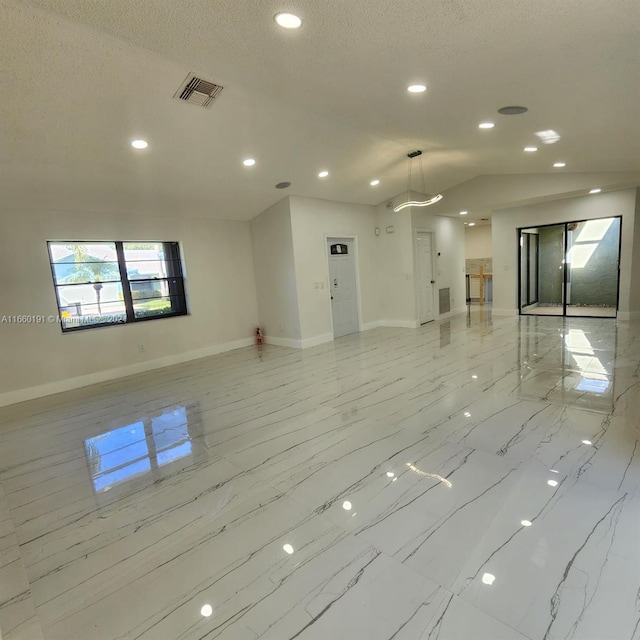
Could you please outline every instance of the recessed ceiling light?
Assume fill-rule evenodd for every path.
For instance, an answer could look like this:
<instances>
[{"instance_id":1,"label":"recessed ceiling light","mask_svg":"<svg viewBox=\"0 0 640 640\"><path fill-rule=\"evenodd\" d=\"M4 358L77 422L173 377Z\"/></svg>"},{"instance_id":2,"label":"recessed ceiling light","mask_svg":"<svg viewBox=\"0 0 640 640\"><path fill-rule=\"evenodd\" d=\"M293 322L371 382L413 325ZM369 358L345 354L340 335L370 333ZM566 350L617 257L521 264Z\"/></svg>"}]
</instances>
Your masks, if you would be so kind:
<instances>
[{"instance_id":1,"label":"recessed ceiling light","mask_svg":"<svg viewBox=\"0 0 640 640\"><path fill-rule=\"evenodd\" d=\"M566 167L566 163L564 162L557 162L553 164L554 169L555 168L562 168Z\"/></svg>"},{"instance_id":2,"label":"recessed ceiling light","mask_svg":"<svg viewBox=\"0 0 640 640\"><path fill-rule=\"evenodd\" d=\"M284 546L283 544L283 549L286 553L290 555L294 553L294 549L292 545L290 544L285 544Z\"/></svg>"},{"instance_id":3,"label":"recessed ceiling light","mask_svg":"<svg viewBox=\"0 0 640 640\"><path fill-rule=\"evenodd\" d=\"M386 472L387 477L392 478L395 476L395 473L391 471L387 471L389 472Z\"/></svg>"},{"instance_id":4,"label":"recessed ceiling light","mask_svg":"<svg viewBox=\"0 0 640 640\"><path fill-rule=\"evenodd\" d=\"M469 214L468 213L468 211L460 211L459 214L464 216L465 215Z\"/></svg>"},{"instance_id":5,"label":"recessed ceiling light","mask_svg":"<svg viewBox=\"0 0 640 640\"><path fill-rule=\"evenodd\" d=\"M350 511L352 508L352 503L349 501L344 501L342 506L344 510Z\"/></svg>"},{"instance_id":6,"label":"recessed ceiling light","mask_svg":"<svg viewBox=\"0 0 640 640\"><path fill-rule=\"evenodd\" d=\"M131 141L131 146L136 149L146 149L148 146L148 142L142 139L138 139Z\"/></svg>"},{"instance_id":7,"label":"recessed ceiling light","mask_svg":"<svg viewBox=\"0 0 640 640\"><path fill-rule=\"evenodd\" d=\"M296 29L300 27L302 23L302 19L299 17L293 14L285 12L275 14L274 19L278 25L284 28L289 29Z\"/></svg>"},{"instance_id":8,"label":"recessed ceiling light","mask_svg":"<svg viewBox=\"0 0 640 640\"><path fill-rule=\"evenodd\" d=\"M420 84L412 84L407 87L407 91L411 93L421 93L425 92L427 89L426 85Z\"/></svg>"},{"instance_id":9,"label":"recessed ceiling light","mask_svg":"<svg viewBox=\"0 0 640 640\"><path fill-rule=\"evenodd\" d=\"M255 165L256 163L255 159L251 158L250 158L243 160L243 165L246 167L251 167Z\"/></svg>"},{"instance_id":10,"label":"recessed ceiling light","mask_svg":"<svg viewBox=\"0 0 640 640\"><path fill-rule=\"evenodd\" d=\"M206 604L204 605L203 605L200 612L203 617L209 617L213 614L213 609L211 605L210 604Z\"/></svg>"},{"instance_id":11,"label":"recessed ceiling light","mask_svg":"<svg viewBox=\"0 0 640 640\"><path fill-rule=\"evenodd\" d=\"M478 379L478 376L474 374L473 376L472 374L472 379Z\"/></svg>"},{"instance_id":12,"label":"recessed ceiling light","mask_svg":"<svg viewBox=\"0 0 640 640\"><path fill-rule=\"evenodd\" d=\"M528 146L524 148L525 153L526 152L528 152L530 153L538 151L538 148L534 146Z\"/></svg>"},{"instance_id":13,"label":"recessed ceiling light","mask_svg":"<svg viewBox=\"0 0 640 640\"><path fill-rule=\"evenodd\" d=\"M529 527L532 526L532 522L528 520L522 520L521 523L521 525L525 527Z\"/></svg>"},{"instance_id":14,"label":"recessed ceiling light","mask_svg":"<svg viewBox=\"0 0 640 640\"><path fill-rule=\"evenodd\" d=\"M475 223L474 222L471 222L467 225L471 227L475 226Z\"/></svg>"},{"instance_id":15,"label":"recessed ceiling light","mask_svg":"<svg viewBox=\"0 0 640 640\"><path fill-rule=\"evenodd\" d=\"M492 122L483 122L478 125L478 127L481 129L491 129L495 127L495 124Z\"/></svg>"},{"instance_id":16,"label":"recessed ceiling light","mask_svg":"<svg viewBox=\"0 0 640 640\"><path fill-rule=\"evenodd\" d=\"M469 412L465 412L464 415L466 417L471 417L471 413Z\"/></svg>"},{"instance_id":17,"label":"recessed ceiling light","mask_svg":"<svg viewBox=\"0 0 640 640\"><path fill-rule=\"evenodd\" d=\"M601 192L602 190L599 188L594 188L589 191L590 194L596 194Z\"/></svg>"},{"instance_id":18,"label":"recessed ceiling light","mask_svg":"<svg viewBox=\"0 0 640 640\"><path fill-rule=\"evenodd\" d=\"M380 184L380 180L376 179L370 182L370 186L374 186L374 187L379 185Z\"/></svg>"},{"instance_id":19,"label":"recessed ceiling light","mask_svg":"<svg viewBox=\"0 0 640 640\"><path fill-rule=\"evenodd\" d=\"M325 170L323 171L321 171L318 175L319 178L324 178L328 176L329 174L329 172Z\"/></svg>"}]
</instances>

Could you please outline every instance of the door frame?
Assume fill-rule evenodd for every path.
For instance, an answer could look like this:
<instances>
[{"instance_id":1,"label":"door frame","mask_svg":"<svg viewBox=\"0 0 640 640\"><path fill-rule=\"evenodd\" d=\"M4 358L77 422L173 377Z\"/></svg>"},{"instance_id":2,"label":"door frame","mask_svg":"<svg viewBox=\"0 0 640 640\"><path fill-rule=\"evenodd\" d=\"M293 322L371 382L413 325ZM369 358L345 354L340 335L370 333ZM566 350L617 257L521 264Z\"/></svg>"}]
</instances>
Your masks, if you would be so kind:
<instances>
[{"instance_id":1,"label":"door frame","mask_svg":"<svg viewBox=\"0 0 640 640\"><path fill-rule=\"evenodd\" d=\"M437 250L436 252L437 242L436 230L424 227L414 228L412 241L413 245L414 261L414 289L415 319L416 327L422 326L420 322L419 274L417 238L419 233L427 233L431 234L432 244L432 270L434 282L432 306L434 310L434 321L438 319L440 315L439 310L439 304L437 295L438 287Z\"/></svg>"},{"instance_id":2,"label":"door frame","mask_svg":"<svg viewBox=\"0 0 640 640\"><path fill-rule=\"evenodd\" d=\"M563 259L563 303L562 307L563 311L562 315L557 317L580 317L600 319L617 319L619 313L621 274L622 242L623 228L623 216L619 214L611 216L601 216L569 221L532 225L516 228L516 245L518 248L518 285L517 287L518 315L538 315L536 314L522 314L521 294L522 280L521 276L522 266L522 258L520 250L520 238L524 230L532 228L542 228L556 226L563 226L564 230L563 237L564 246ZM576 223L581 223L595 220L610 219L619 219L618 255L617 266L616 309L616 316L567 316L567 290L569 266L566 259L568 251L568 225ZM539 239L538 241L538 253L539 251Z\"/></svg>"},{"instance_id":3,"label":"door frame","mask_svg":"<svg viewBox=\"0 0 640 640\"><path fill-rule=\"evenodd\" d=\"M342 239L353 240L354 256L354 266L356 285L356 297L358 320L358 332L362 332L363 328L360 280L359 254L358 237L356 234L342 234L324 233L324 239L325 270L326 276L326 294L325 299L328 306L331 331L332 339L335 340L335 336L333 318L333 310L331 302L331 280L329 262L329 240L334 240L338 241Z\"/></svg>"}]
</instances>

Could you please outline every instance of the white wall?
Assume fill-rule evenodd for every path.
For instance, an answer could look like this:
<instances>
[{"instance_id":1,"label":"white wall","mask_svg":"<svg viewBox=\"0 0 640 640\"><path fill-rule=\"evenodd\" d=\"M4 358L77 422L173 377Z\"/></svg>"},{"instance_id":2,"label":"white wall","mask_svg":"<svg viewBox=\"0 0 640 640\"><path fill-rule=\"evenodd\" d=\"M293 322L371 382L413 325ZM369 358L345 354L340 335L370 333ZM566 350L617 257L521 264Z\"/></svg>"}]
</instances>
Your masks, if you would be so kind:
<instances>
[{"instance_id":1,"label":"white wall","mask_svg":"<svg viewBox=\"0 0 640 640\"><path fill-rule=\"evenodd\" d=\"M437 260L436 285L437 289L450 288L451 314L463 311L466 305L465 268L465 234L463 222L455 218L435 215L428 209L414 208L412 217L414 230L419 229L431 230L435 231ZM436 306L438 301L436 296Z\"/></svg>"},{"instance_id":2,"label":"white wall","mask_svg":"<svg viewBox=\"0 0 640 640\"><path fill-rule=\"evenodd\" d=\"M636 206L636 190L623 190L549 202L503 210L493 213L492 226L494 284L493 295L493 313L499 315L516 315L518 311L517 295L518 291L518 246L517 229L529 226L575 221L622 215L622 243L620 261L620 286L619 319L629 319L630 313L640 311L640 299L632 290L632 268L635 212ZM640 252L640 246L636 246L636 253Z\"/></svg>"},{"instance_id":3,"label":"white wall","mask_svg":"<svg viewBox=\"0 0 640 640\"><path fill-rule=\"evenodd\" d=\"M491 258L493 254L491 225L481 225L483 226L465 227L465 237L466 259Z\"/></svg>"},{"instance_id":4,"label":"white wall","mask_svg":"<svg viewBox=\"0 0 640 640\"><path fill-rule=\"evenodd\" d=\"M378 278L380 289L381 318L385 325L415 327L417 318L416 293L414 275L415 268L414 259L412 216L410 208L394 214L392 207L388 209L385 203L376 208L376 223L380 230L378 241ZM393 227L393 233L387 233L387 227Z\"/></svg>"},{"instance_id":5,"label":"white wall","mask_svg":"<svg viewBox=\"0 0 640 640\"><path fill-rule=\"evenodd\" d=\"M14 315L58 315L46 240L90 240L179 241L183 250L186 284L190 315L62 334L59 324L0 324L0 349L3 365L0 369L0 404L5 404L179 361L250 343L258 320L249 222L210 221L199 219L149 217L129 215L67 213L54 211L41 212L5 211L0 218L0 317ZM139 351L139 344L144 345L144 353Z\"/></svg>"},{"instance_id":6,"label":"white wall","mask_svg":"<svg viewBox=\"0 0 640 640\"><path fill-rule=\"evenodd\" d=\"M251 229L260 325L267 342L284 346L299 346L300 336L300 321L293 248L291 217L289 198L286 197L251 221Z\"/></svg>"},{"instance_id":7,"label":"white wall","mask_svg":"<svg viewBox=\"0 0 640 640\"><path fill-rule=\"evenodd\" d=\"M375 207L292 196L290 201L294 259L300 319L300 326L302 346L308 346L332 339L330 294L328 283L327 237L355 236L356 240L362 323L365 326L380 320L378 272L377 263L378 239L375 235ZM315 283L321 283L324 288L315 288Z\"/></svg>"}]
</instances>

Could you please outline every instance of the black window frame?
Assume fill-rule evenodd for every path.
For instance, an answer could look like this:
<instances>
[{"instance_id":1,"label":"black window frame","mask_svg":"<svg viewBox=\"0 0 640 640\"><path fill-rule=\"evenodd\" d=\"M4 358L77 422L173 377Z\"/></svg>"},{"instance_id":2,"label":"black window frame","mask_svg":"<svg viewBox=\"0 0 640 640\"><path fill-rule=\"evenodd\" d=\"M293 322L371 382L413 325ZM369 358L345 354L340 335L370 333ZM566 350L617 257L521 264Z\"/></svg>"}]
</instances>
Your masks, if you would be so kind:
<instances>
[{"instance_id":1,"label":"black window frame","mask_svg":"<svg viewBox=\"0 0 640 640\"><path fill-rule=\"evenodd\" d=\"M48 240L47 247L61 329L63 333L70 333L90 329L114 326L188 315L188 311L180 247L179 242L167 241L149 241L129 240L125 241L103 240ZM61 244L111 244L115 245L120 280L104 281L102 282L117 282L121 284L126 317L122 320L114 320L75 326L65 326L62 316L63 309L66 305L62 304L60 298L58 290L60 286L83 286L96 283L90 281L70 284L61 284L57 282L54 263L52 257L51 246ZM140 278L130 278L127 269L127 261L125 255L125 248L126 244L161 244L163 248L163 258L168 272L166 277ZM175 310L136 317L135 303L143 298L134 299L132 285L143 283L156 283L166 281L169 292L168 296L176 301Z\"/></svg>"}]
</instances>

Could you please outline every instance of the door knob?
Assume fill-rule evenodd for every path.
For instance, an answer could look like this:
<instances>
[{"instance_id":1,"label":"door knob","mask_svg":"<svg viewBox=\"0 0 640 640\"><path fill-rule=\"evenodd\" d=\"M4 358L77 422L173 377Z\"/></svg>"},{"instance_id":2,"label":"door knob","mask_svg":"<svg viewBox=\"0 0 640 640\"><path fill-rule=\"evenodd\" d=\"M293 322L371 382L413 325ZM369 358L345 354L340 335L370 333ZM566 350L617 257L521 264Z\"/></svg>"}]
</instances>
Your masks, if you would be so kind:
<instances>
[{"instance_id":1,"label":"door knob","mask_svg":"<svg viewBox=\"0 0 640 640\"><path fill-rule=\"evenodd\" d=\"M433 280L431 280L431 284L435 284L435 281Z\"/></svg>"}]
</instances>

